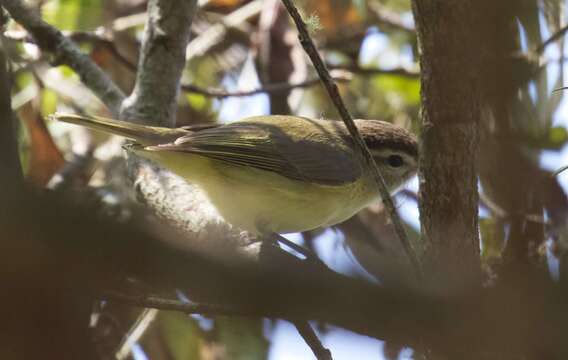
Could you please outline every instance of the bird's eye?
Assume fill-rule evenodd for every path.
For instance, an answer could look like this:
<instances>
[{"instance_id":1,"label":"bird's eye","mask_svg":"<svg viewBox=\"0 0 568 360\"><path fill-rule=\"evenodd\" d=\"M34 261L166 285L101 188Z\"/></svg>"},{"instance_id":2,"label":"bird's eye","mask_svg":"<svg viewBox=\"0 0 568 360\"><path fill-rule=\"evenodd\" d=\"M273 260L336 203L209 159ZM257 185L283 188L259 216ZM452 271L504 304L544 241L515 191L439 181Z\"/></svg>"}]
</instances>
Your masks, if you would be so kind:
<instances>
[{"instance_id":1,"label":"bird's eye","mask_svg":"<svg viewBox=\"0 0 568 360\"><path fill-rule=\"evenodd\" d=\"M404 162L403 158L399 155L390 155L387 159L388 164L392 167L398 168L404 164Z\"/></svg>"}]
</instances>

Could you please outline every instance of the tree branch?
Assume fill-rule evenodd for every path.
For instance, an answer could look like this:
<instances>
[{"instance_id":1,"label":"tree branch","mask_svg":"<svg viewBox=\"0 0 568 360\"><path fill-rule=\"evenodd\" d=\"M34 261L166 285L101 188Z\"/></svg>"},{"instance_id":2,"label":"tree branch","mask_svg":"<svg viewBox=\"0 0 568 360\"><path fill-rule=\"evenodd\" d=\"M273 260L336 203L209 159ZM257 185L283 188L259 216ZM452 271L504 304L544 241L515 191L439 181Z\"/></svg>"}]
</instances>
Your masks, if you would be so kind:
<instances>
[{"instance_id":1,"label":"tree branch","mask_svg":"<svg viewBox=\"0 0 568 360\"><path fill-rule=\"evenodd\" d=\"M479 120L481 116L480 99L478 91L480 67L478 62L480 49L484 49L479 35L476 29L485 23L483 5L475 0L442 3L436 0L414 0L412 4L421 47L422 115L421 154L419 167L420 187L420 208L422 231L422 241L425 245L424 264L430 278L437 281L428 285L443 293L453 293L467 290L480 285L480 262L478 228L477 158L479 150Z\"/></svg>"},{"instance_id":2,"label":"tree branch","mask_svg":"<svg viewBox=\"0 0 568 360\"><path fill-rule=\"evenodd\" d=\"M93 294L103 300L114 301L123 303L132 306L171 311L176 311L188 314L199 314L213 316L255 316L256 314L247 313L246 309L240 309L228 306L222 306L213 304L193 303L188 303L177 300L154 296L138 295L125 294L114 291L111 291L100 294Z\"/></svg>"},{"instance_id":3,"label":"tree branch","mask_svg":"<svg viewBox=\"0 0 568 360\"><path fill-rule=\"evenodd\" d=\"M299 33L299 40L310 58L318 74L332 101L336 107L351 136L354 140L359 150L360 159L363 163L372 168L374 177L382 199L390 215L397 235L404 247L416 272L417 276L421 276L421 266L414 249L407 236L382 175L379 170L370 152L362 138L358 130L339 93L337 86L334 82L325 64L319 54L297 9L291 0L282 0L295 23Z\"/></svg>"},{"instance_id":4,"label":"tree branch","mask_svg":"<svg viewBox=\"0 0 568 360\"><path fill-rule=\"evenodd\" d=\"M149 0L148 5L148 17L146 23L138 68L136 83L132 94L123 102L120 115L121 119L141 122L150 125L174 127L178 92L180 87L180 80L185 61L185 51L189 40L191 23L196 10L197 0L170 1L166 0Z\"/></svg>"},{"instance_id":5,"label":"tree branch","mask_svg":"<svg viewBox=\"0 0 568 360\"><path fill-rule=\"evenodd\" d=\"M311 326L308 322L303 322L296 321L294 324L299 333L315 355L316 359L321 360L332 360L332 355L329 349L325 348L317 336L317 335Z\"/></svg>"},{"instance_id":6,"label":"tree branch","mask_svg":"<svg viewBox=\"0 0 568 360\"><path fill-rule=\"evenodd\" d=\"M546 40L535 49L535 53L539 54L543 53L546 47L554 42L558 40L568 32L568 25L565 25L559 29Z\"/></svg>"},{"instance_id":7,"label":"tree branch","mask_svg":"<svg viewBox=\"0 0 568 360\"><path fill-rule=\"evenodd\" d=\"M362 67L358 65L349 65L345 66L341 65L331 65L327 67L332 70L341 70L350 72L354 74L371 75L391 75L400 76L413 79L414 78L419 78L420 74L418 71L415 71L404 68L384 69L376 68Z\"/></svg>"},{"instance_id":8,"label":"tree branch","mask_svg":"<svg viewBox=\"0 0 568 360\"><path fill-rule=\"evenodd\" d=\"M114 115L118 115L121 104L125 97L121 90L115 85L105 72L98 67L87 55L83 54L75 44L67 38L57 29L48 24L19 0L3 0L1 5L9 12L13 19L22 25L35 39L39 47L44 51L52 53L55 57L55 62L66 64L78 74L82 82L97 96L98 96Z\"/></svg>"},{"instance_id":9,"label":"tree branch","mask_svg":"<svg viewBox=\"0 0 568 360\"><path fill-rule=\"evenodd\" d=\"M275 93L286 92L296 88L305 88L314 86L320 84L320 78L314 78L298 83L278 82L267 84L261 88L245 91L237 91L231 92L220 89L199 87L191 84L182 85L182 90L189 92L195 93L210 97L222 98L231 97L244 97L251 96L263 93ZM338 82L347 82L353 78L349 73L341 71L337 71L333 77L334 80Z\"/></svg>"},{"instance_id":10,"label":"tree branch","mask_svg":"<svg viewBox=\"0 0 568 360\"><path fill-rule=\"evenodd\" d=\"M0 42L0 137L0 186L8 189L14 186L21 186L23 181L22 170L20 162L16 137L16 132L14 126L14 116L11 105L11 82L3 44Z\"/></svg>"}]
</instances>

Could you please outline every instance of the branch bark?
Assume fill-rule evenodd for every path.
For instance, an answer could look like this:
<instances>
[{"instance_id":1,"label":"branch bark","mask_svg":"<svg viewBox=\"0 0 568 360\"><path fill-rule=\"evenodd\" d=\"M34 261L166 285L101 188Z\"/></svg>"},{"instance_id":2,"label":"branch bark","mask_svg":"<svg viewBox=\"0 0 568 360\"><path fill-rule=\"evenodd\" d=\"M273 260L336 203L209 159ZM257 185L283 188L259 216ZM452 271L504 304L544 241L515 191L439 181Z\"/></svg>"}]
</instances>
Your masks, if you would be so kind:
<instances>
[{"instance_id":1,"label":"branch bark","mask_svg":"<svg viewBox=\"0 0 568 360\"><path fill-rule=\"evenodd\" d=\"M176 119L175 112L182 71L184 66L192 19L196 10L196 0L151 0L148 4L148 15L134 91L123 104L121 115L123 119L155 126L175 127ZM128 155L128 164L129 178L133 179L137 198L148 205L155 213L182 234L184 239L178 245L182 248L198 249L210 255L226 259L240 256L257 258L259 248L248 235L226 223L200 190L169 171L158 167L145 160Z\"/></svg>"},{"instance_id":2,"label":"branch bark","mask_svg":"<svg viewBox=\"0 0 568 360\"><path fill-rule=\"evenodd\" d=\"M180 87L180 81L183 68L185 64L185 52L189 40L191 24L196 10L197 0L180 1L168 0L149 0L148 5L148 17L146 23L134 92L123 102L120 115L121 119L139 122L150 125L170 127L175 127L177 97Z\"/></svg>"},{"instance_id":3,"label":"branch bark","mask_svg":"<svg viewBox=\"0 0 568 360\"><path fill-rule=\"evenodd\" d=\"M422 146L419 175L420 179L420 205L425 267L430 279L436 279L436 283L429 284L442 292L451 292L464 290L480 285L480 270L478 224L477 161L478 151L478 123L480 115L477 75L480 70L476 60L476 50L479 43L474 29L478 26L477 20L481 13L480 5L474 0L442 3L436 0L414 0L412 4L416 21L421 52L422 108L422 129L421 142Z\"/></svg>"}]
</instances>

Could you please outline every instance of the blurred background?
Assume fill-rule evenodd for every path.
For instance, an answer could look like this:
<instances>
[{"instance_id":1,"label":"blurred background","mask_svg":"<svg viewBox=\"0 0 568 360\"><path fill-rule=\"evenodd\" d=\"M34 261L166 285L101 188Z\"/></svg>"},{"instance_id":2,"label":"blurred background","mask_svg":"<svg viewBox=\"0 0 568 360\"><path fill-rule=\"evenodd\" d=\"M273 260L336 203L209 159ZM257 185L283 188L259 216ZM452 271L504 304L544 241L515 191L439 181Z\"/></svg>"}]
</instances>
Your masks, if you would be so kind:
<instances>
[{"instance_id":1,"label":"blurred background","mask_svg":"<svg viewBox=\"0 0 568 360\"><path fill-rule=\"evenodd\" d=\"M568 164L568 101L562 88L566 83L566 0L520 0L503 2L488 9L500 23L488 23L485 29L471 29L495 34L495 51L480 74L485 91L480 162L480 230L484 283L491 284L494 280L519 217L536 227L537 236L530 239L531 261L545 267L552 278L558 280L563 275L564 233L568 172L553 173ZM279 0L199 0L199 10L193 22L177 109L177 126L211 122L229 122L248 116L267 114L293 114L318 118L339 118L297 40L296 31ZM122 139L111 138L79 128L45 120L46 116L56 111L111 115L102 103L81 83L77 74L40 49L24 28L11 21L4 26L2 41L12 71L12 106L18 117L17 135L20 157L26 180L38 188L62 188L88 192L98 212L126 221L136 213L137 202L125 192ZM354 118L382 119L420 133L420 77L415 26L409 0L307 0L297 2ZM313 359L313 355L292 324L281 320L229 317L212 318L161 311L154 314L149 325L121 357L139 359ZM29 2L47 22L65 32L128 94L132 91L145 19L145 0L47 0ZM375 204L352 219L333 228L285 236L312 249L335 271L382 285L396 284L408 275L408 263L381 204ZM332 325L313 323L322 341L336 359L409 359L414 358L412 349L356 334ZM93 311L99 318L93 325L102 353L108 344L120 343L141 313L126 306ZM411 180L394 198L411 240L418 244L420 229L418 206L418 179ZM374 238L381 244L380 249L371 247L362 238Z\"/></svg>"}]
</instances>

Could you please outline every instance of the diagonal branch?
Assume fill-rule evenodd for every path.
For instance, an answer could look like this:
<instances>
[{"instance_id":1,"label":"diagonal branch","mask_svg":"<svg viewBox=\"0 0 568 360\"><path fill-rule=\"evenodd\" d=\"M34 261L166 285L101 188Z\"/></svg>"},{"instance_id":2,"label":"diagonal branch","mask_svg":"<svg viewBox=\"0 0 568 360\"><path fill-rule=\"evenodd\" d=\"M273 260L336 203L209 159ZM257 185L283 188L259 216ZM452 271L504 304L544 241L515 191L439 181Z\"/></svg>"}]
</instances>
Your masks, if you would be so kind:
<instances>
[{"instance_id":1,"label":"diagonal branch","mask_svg":"<svg viewBox=\"0 0 568 360\"><path fill-rule=\"evenodd\" d=\"M62 32L45 22L36 14L19 0L4 0L0 3L10 14L14 20L21 24L36 40L39 47L44 51L51 52L55 57L55 62L66 64L78 74L82 82L101 99L113 114L117 115L120 108L121 104L125 97L121 90L117 87L104 71L101 69L70 40L62 34Z\"/></svg>"},{"instance_id":2,"label":"diagonal branch","mask_svg":"<svg viewBox=\"0 0 568 360\"><path fill-rule=\"evenodd\" d=\"M332 355L329 349L325 348L317 336L317 335L311 326L308 322L293 322L296 328L304 340L308 345L318 360L332 360Z\"/></svg>"},{"instance_id":3,"label":"diagonal branch","mask_svg":"<svg viewBox=\"0 0 568 360\"><path fill-rule=\"evenodd\" d=\"M414 249L407 236L400 218L397 212L383 177L361 136L339 93L337 85L334 82L325 64L319 54L303 20L292 0L282 0L295 23L299 33L299 40L312 61L317 72L332 101L337 109L351 136L359 149L362 161L372 168L381 197L391 217L395 231L399 239L402 243L418 276L421 276L421 266Z\"/></svg>"},{"instance_id":4,"label":"diagonal branch","mask_svg":"<svg viewBox=\"0 0 568 360\"><path fill-rule=\"evenodd\" d=\"M541 44L535 49L535 53L539 54L543 53L546 47L554 42L558 40L568 32L568 25L565 25L559 29Z\"/></svg>"}]
</instances>

